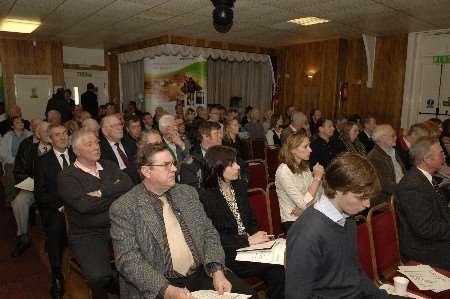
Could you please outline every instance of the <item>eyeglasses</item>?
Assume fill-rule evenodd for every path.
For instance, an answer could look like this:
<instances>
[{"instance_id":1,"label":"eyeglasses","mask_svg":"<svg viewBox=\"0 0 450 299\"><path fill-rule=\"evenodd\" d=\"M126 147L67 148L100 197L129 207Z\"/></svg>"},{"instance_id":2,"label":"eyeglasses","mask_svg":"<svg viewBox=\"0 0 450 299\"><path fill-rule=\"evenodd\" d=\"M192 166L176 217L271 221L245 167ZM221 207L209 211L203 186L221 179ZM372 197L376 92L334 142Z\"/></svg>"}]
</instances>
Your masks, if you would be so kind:
<instances>
[{"instance_id":1,"label":"eyeglasses","mask_svg":"<svg viewBox=\"0 0 450 299\"><path fill-rule=\"evenodd\" d=\"M171 162L167 162L160 164L151 164L146 166L154 166L163 167L167 169L173 168L171 167L173 166L177 167L177 162L175 161L169 161Z\"/></svg>"}]
</instances>

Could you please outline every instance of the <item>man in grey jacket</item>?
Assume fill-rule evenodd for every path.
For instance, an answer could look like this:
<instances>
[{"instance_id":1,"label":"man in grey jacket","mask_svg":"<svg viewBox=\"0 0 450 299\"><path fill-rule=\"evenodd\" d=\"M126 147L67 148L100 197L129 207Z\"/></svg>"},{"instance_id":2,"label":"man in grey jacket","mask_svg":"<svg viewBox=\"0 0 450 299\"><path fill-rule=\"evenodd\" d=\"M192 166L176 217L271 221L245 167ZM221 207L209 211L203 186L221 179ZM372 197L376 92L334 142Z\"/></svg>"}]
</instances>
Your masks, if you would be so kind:
<instances>
[{"instance_id":1,"label":"man in grey jacket","mask_svg":"<svg viewBox=\"0 0 450 299\"><path fill-rule=\"evenodd\" d=\"M205 213L194 188L175 183L176 170L175 161L166 144L145 145L138 156L138 168L143 178L143 182L121 197L110 209L111 229L116 265L121 277L121 299L136 298L190 298L190 292L203 289L213 289L221 293L231 291L241 293L254 294L234 274L224 269L224 253L220 243L219 235Z\"/></svg>"}]
</instances>

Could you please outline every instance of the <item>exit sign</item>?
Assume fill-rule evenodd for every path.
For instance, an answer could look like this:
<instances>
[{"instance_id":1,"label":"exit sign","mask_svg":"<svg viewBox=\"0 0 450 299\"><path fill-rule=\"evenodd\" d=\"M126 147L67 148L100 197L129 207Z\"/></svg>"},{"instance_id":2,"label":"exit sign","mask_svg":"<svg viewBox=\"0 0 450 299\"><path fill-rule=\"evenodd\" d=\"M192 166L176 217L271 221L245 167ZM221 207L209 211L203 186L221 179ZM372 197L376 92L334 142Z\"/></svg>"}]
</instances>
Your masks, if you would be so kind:
<instances>
[{"instance_id":1,"label":"exit sign","mask_svg":"<svg viewBox=\"0 0 450 299\"><path fill-rule=\"evenodd\" d=\"M77 72L77 75L80 77L92 77L92 73L88 72Z\"/></svg>"},{"instance_id":2,"label":"exit sign","mask_svg":"<svg viewBox=\"0 0 450 299\"><path fill-rule=\"evenodd\" d=\"M433 56L433 63L445 64L449 64L450 62L450 55L445 55L443 56Z\"/></svg>"}]
</instances>

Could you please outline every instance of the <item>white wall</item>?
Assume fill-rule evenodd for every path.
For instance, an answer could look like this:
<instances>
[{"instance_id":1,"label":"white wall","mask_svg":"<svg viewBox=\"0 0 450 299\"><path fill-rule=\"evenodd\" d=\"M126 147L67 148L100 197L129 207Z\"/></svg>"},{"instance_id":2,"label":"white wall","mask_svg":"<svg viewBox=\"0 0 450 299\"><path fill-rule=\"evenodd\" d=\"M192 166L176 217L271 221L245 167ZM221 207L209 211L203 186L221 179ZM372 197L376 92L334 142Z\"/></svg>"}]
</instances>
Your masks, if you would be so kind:
<instances>
[{"instance_id":1,"label":"white wall","mask_svg":"<svg viewBox=\"0 0 450 299\"><path fill-rule=\"evenodd\" d=\"M63 46L63 62L66 64L76 64L88 66L93 66L91 65L100 66L105 66L104 51L103 49L91 49L81 48L69 47Z\"/></svg>"},{"instance_id":2,"label":"white wall","mask_svg":"<svg viewBox=\"0 0 450 299\"><path fill-rule=\"evenodd\" d=\"M450 29L433 31L412 33L408 34L408 45L402 111L401 128L408 129L413 123L424 121L434 116L431 114L420 114L420 112L433 113L436 111L436 107L439 107L440 113L450 112L450 107L443 104L450 95L450 80L448 80L448 73L450 73L450 64L444 64L441 70L441 65L433 63L433 56L450 55ZM433 107L427 107L426 103L428 99L433 99L434 103ZM450 116L441 116L440 119L445 119ZM441 86L439 94L439 84Z\"/></svg>"}]
</instances>

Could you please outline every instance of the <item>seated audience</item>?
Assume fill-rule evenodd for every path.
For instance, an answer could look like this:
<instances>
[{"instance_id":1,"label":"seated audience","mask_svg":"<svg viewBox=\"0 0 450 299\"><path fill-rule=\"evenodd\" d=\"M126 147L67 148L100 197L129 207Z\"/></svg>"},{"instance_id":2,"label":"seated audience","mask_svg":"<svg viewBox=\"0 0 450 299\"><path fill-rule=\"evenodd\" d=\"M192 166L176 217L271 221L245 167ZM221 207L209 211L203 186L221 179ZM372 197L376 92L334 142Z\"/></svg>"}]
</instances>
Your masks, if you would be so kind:
<instances>
[{"instance_id":1,"label":"seated audience","mask_svg":"<svg viewBox=\"0 0 450 299\"><path fill-rule=\"evenodd\" d=\"M152 113L146 112L143 115L142 119L143 125L143 129L145 130L149 130L153 128L153 118L151 114Z\"/></svg>"},{"instance_id":2,"label":"seated audience","mask_svg":"<svg viewBox=\"0 0 450 299\"><path fill-rule=\"evenodd\" d=\"M308 121L306 116L303 112L297 111L296 111L289 117L290 121L288 126L284 129L283 130L281 134L281 141L283 144L285 140L290 133L296 132L303 129L304 130L308 133L308 126L309 128Z\"/></svg>"},{"instance_id":3,"label":"seated audience","mask_svg":"<svg viewBox=\"0 0 450 299\"><path fill-rule=\"evenodd\" d=\"M183 184L187 184L197 189L197 191L204 187L204 168L205 164L204 155L209 148L213 146L222 144L222 136L220 127L217 123L209 122L204 122L200 124L198 131L200 141L200 145L192 150L190 157L183 161L180 168L180 182Z\"/></svg>"},{"instance_id":4,"label":"seated audience","mask_svg":"<svg viewBox=\"0 0 450 299\"><path fill-rule=\"evenodd\" d=\"M412 165L409 152L411 147L419 138L432 135L429 129L424 123L418 123L411 126L408 131L406 136L398 136L396 144L396 151L399 156L404 164L406 170L410 169Z\"/></svg>"},{"instance_id":5,"label":"seated audience","mask_svg":"<svg viewBox=\"0 0 450 299\"><path fill-rule=\"evenodd\" d=\"M49 151L51 147L47 132L48 124L47 122L33 120L31 121L32 129L36 126L34 130L34 135L27 138L22 141L19 146L15 160L13 173L14 175L15 183L20 183L29 177L34 179L35 173L35 167L38 157ZM18 241L12 253L12 257L17 257L22 255L31 245L31 240L28 231L30 207L35 203L35 199L34 192L26 190L18 190L18 192L11 204L12 209L15 220L16 221Z\"/></svg>"},{"instance_id":6,"label":"seated audience","mask_svg":"<svg viewBox=\"0 0 450 299\"><path fill-rule=\"evenodd\" d=\"M47 121L52 125L61 124L62 122L62 117L60 112L56 110L49 110L47 113Z\"/></svg>"},{"instance_id":7,"label":"seated audience","mask_svg":"<svg viewBox=\"0 0 450 299\"><path fill-rule=\"evenodd\" d=\"M4 135L9 131L11 130L12 120L13 118L17 117L22 118L22 112L20 106L16 105L12 105L12 106L8 108L6 115L4 115L3 114L3 119L0 123L0 135ZM30 123L28 120L24 120L22 119L24 123L24 128L28 130L29 128L30 130ZM6 119L4 119L5 117L6 116Z\"/></svg>"},{"instance_id":8,"label":"seated audience","mask_svg":"<svg viewBox=\"0 0 450 299\"><path fill-rule=\"evenodd\" d=\"M168 114L163 116L159 120L159 130L161 133L163 139L163 143L167 145L176 161L179 166L183 161L189 154L189 148L187 147L180 134L177 122L174 116Z\"/></svg>"},{"instance_id":9,"label":"seated audience","mask_svg":"<svg viewBox=\"0 0 450 299\"><path fill-rule=\"evenodd\" d=\"M318 120L322 117L321 115L321 111L318 109L315 108L311 110L310 114L310 118L309 122L310 124L310 128L311 136L313 136L318 133Z\"/></svg>"},{"instance_id":10,"label":"seated audience","mask_svg":"<svg viewBox=\"0 0 450 299\"><path fill-rule=\"evenodd\" d=\"M126 112L127 118L129 118L133 116L137 116L137 117L141 118L143 114L142 113L137 107L136 101L129 101L128 104L128 108L127 106Z\"/></svg>"},{"instance_id":11,"label":"seated audience","mask_svg":"<svg viewBox=\"0 0 450 299\"><path fill-rule=\"evenodd\" d=\"M122 170L129 175L132 180L135 184L140 182L139 178L135 176L136 172L135 158L136 156L136 146L131 143L131 141L127 140L124 136L123 122L115 115L104 116L101 122L101 134L99 139L100 141L101 156L102 160L108 160L112 161Z\"/></svg>"},{"instance_id":12,"label":"seated audience","mask_svg":"<svg viewBox=\"0 0 450 299\"><path fill-rule=\"evenodd\" d=\"M127 119L125 123L126 135L124 136L134 148L133 151L137 153L137 143L142 133L142 129L141 122L140 118L137 116L132 116Z\"/></svg>"},{"instance_id":13,"label":"seated audience","mask_svg":"<svg viewBox=\"0 0 450 299\"><path fill-rule=\"evenodd\" d=\"M357 124L349 121L344 125L342 129L342 133L340 134L340 138L345 147L346 151L360 154L364 156L366 155L366 151L364 146L357 137L358 137L359 132L359 128Z\"/></svg>"},{"instance_id":14,"label":"seated audience","mask_svg":"<svg viewBox=\"0 0 450 299\"><path fill-rule=\"evenodd\" d=\"M52 279L51 294L53 299L62 299L64 295L64 280L62 266L63 252L66 242L66 230L62 199L58 192L58 184L57 179L59 174L75 162L75 154L68 148L69 144L69 138L67 130L63 125L50 125L47 130L52 148L53 149L38 158L36 165L35 188L35 196L46 235L46 249L50 265Z\"/></svg>"},{"instance_id":15,"label":"seated audience","mask_svg":"<svg viewBox=\"0 0 450 299\"><path fill-rule=\"evenodd\" d=\"M245 128L245 126L250 120L251 116L250 116L253 109L253 107L252 106L248 106L245 108L244 115L241 120L241 127L244 128Z\"/></svg>"},{"instance_id":16,"label":"seated audience","mask_svg":"<svg viewBox=\"0 0 450 299\"><path fill-rule=\"evenodd\" d=\"M357 230L356 223L348 216L357 214L370 206L370 199L380 188L376 173L372 165L360 155L352 153L344 153L332 161L326 170L323 179L324 193L316 203L305 211L292 226L287 238L286 261L286 299L318 298L389 298L386 292L378 288L367 276L360 267L357 256Z\"/></svg>"},{"instance_id":17,"label":"seated audience","mask_svg":"<svg viewBox=\"0 0 450 299\"><path fill-rule=\"evenodd\" d=\"M212 106L209 113L209 120L207 121L217 123L220 125L222 133L223 131L223 125L220 121L221 116L219 108L216 106Z\"/></svg>"},{"instance_id":18,"label":"seated audience","mask_svg":"<svg viewBox=\"0 0 450 299\"><path fill-rule=\"evenodd\" d=\"M30 132L24 128L24 122L21 117L18 116L11 119L11 131L7 131L0 141L0 160L3 163L4 175L1 177L3 185L5 189L5 198L7 202L11 202L14 198L15 194L15 189L14 185L16 184L13 173L14 165L14 161L18 151L20 145L22 141L31 136L31 132Z\"/></svg>"},{"instance_id":19,"label":"seated audience","mask_svg":"<svg viewBox=\"0 0 450 299\"><path fill-rule=\"evenodd\" d=\"M442 124L442 128L443 130L439 138L440 143L445 155L445 160L446 164L450 166L450 118L445 120Z\"/></svg>"},{"instance_id":20,"label":"seated audience","mask_svg":"<svg viewBox=\"0 0 450 299\"><path fill-rule=\"evenodd\" d=\"M359 133L358 137L359 141L363 144L365 148L365 152L368 153L371 151L375 144L372 137L374 129L375 129L376 125L376 119L373 117L369 116L364 119L363 124L363 130Z\"/></svg>"},{"instance_id":21,"label":"seated audience","mask_svg":"<svg viewBox=\"0 0 450 299\"><path fill-rule=\"evenodd\" d=\"M310 143L309 139L304 131L295 132L290 134L281 148L279 156L280 164L277 169L275 176L275 183L280 209L281 222L286 233L293 223L303 212L307 207L314 203L314 199L320 196L321 181L324 171L324 167L317 163L313 167L313 171L310 170L308 162L311 152Z\"/></svg>"},{"instance_id":22,"label":"seated audience","mask_svg":"<svg viewBox=\"0 0 450 299\"><path fill-rule=\"evenodd\" d=\"M198 106L196 109L196 114L198 115L194 118L197 120L201 119L207 121L208 119L208 112L206 108L202 106Z\"/></svg>"},{"instance_id":23,"label":"seated audience","mask_svg":"<svg viewBox=\"0 0 450 299\"><path fill-rule=\"evenodd\" d=\"M69 136L73 134L74 132L79 130L80 128L77 122L73 120L70 120L66 122L65 121L64 125L66 128Z\"/></svg>"},{"instance_id":24,"label":"seated audience","mask_svg":"<svg viewBox=\"0 0 450 299\"><path fill-rule=\"evenodd\" d=\"M142 149L146 144L160 144L162 143L162 139L159 131L158 131L154 129L149 129L151 130L145 130L143 131L139 140L137 144L138 150L138 151Z\"/></svg>"},{"instance_id":25,"label":"seated audience","mask_svg":"<svg viewBox=\"0 0 450 299\"><path fill-rule=\"evenodd\" d=\"M399 238L401 255L406 260L413 260L450 271L450 217L447 209L448 203L440 192L435 189L432 176L444 165L444 154L438 140L431 137L422 137L415 142L410 149L410 154L414 165L405 175L400 182L396 192L395 203L399 225Z\"/></svg>"},{"instance_id":26,"label":"seated audience","mask_svg":"<svg viewBox=\"0 0 450 299\"><path fill-rule=\"evenodd\" d=\"M320 118L317 123L319 127L319 132L316 137L311 143L310 147L312 151L309 162L311 168L318 163L326 168L331 161L340 153L346 149L342 142L338 139L332 138L334 133L335 129L331 120L324 118Z\"/></svg>"},{"instance_id":27,"label":"seated audience","mask_svg":"<svg viewBox=\"0 0 450 299\"><path fill-rule=\"evenodd\" d=\"M115 255L116 266L120 274L121 286L121 298L178 298L183 299L192 298L189 292L204 289L216 290L220 294L230 291L247 294L254 294L232 272L225 268L225 258L218 233L205 213L194 188L186 185L175 184L176 169L175 160L167 147L162 145L147 145L140 151L138 161L140 172L144 178L142 183L136 186L113 204L110 209L111 233Z\"/></svg>"},{"instance_id":28,"label":"seated audience","mask_svg":"<svg viewBox=\"0 0 450 299\"><path fill-rule=\"evenodd\" d=\"M272 118L274 114L275 113L271 110L267 110L264 115L264 120L262 124L264 129L265 134L270 128L271 128Z\"/></svg>"},{"instance_id":29,"label":"seated audience","mask_svg":"<svg viewBox=\"0 0 450 299\"><path fill-rule=\"evenodd\" d=\"M238 153L239 156L241 156L241 150L243 150L242 143L241 138L240 140L239 133L240 125L237 119L227 119L225 121L224 134L222 144L225 145L235 148Z\"/></svg>"},{"instance_id":30,"label":"seated audience","mask_svg":"<svg viewBox=\"0 0 450 299\"><path fill-rule=\"evenodd\" d=\"M112 271L110 262L111 256L111 247L109 208L114 201L132 187L132 183L129 177L118 168L116 164L108 160L100 160L101 153L98 140L94 133L82 129L74 134L72 138L72 146L77 160L58 176L58 190L63 202L69 225L69 243L75 259L80 266L82 274L91 290L93 299L106 299L110 282L112 278Z\"/></svg>"},{"instance_id":31,"label":"seated audience","mask_svg":"<svg viewBox=\"0 0 450 299\"><path fill-rule=\"evenodd\" d=\"M82 123L82 128L83 128L94 133L98 138L99 135L100 127L98 123L95 119L91 118L87 118L89 119L85 119Z\"/></svg>"},{"instance_id":32,"label":"seated audience","mask_svg":"<svg viewBox=\"0 0 450 299\"><path fill-rule=\"evenodd\" d=\"M373 139L375 143L375 146L367 156L368 160L372 163L375 168L381 184L381 193L373 199L372 206L389 200L391 195L395 192L398 183L405 173L405 168L402 161L397 153L395 149L396 139L396 134L391 125L383 124L376 127L373 133Z\"/></svg>"},{"instance_id":33,"label":"seated audience","mask_svg":"<svg viewBox=\"0 0 450 299\"><path fill-rule=\"evenodd\" d=\"M250 118L248 122L244 127L245 129L249 134L250 139L260 139L265 138L265 133L264 128L261 123L260 120L260 111L255 108L251 110L250 114Z\"/></svg>"},{"instance_id":34,"label":"seated audience","mask_svg":"<svg viewBox=\"0 0 450 299\"><path fill-rule=\"evenodd\" d=\"M60 122L64 123L69 120L72 119L72 109L71 105L68 101L65 96L65 90L62 88L58 88L55 94L48 100L45 112L46 112L47 118L48 120L49 118L48 113L49 111L53 110L58 111L61 117L61 118ZM50 122L49 123L53 124L49 119L48 121Z\"/></svg>"},{"instance_id":35,"label":"seated audience","mask_svg":"<svg viewBox=\"0 0 450 299\"><path fill-rule=\"evenodd\" d=\"M281 146L281 136L283 128L282 129L283 121L282 116L279 114L274 114L271 119L270 127L267 131L265 137L266 135L266 141L268 146Z\"/></svg>"},{"instance_id":36,"label":"seated audience","mask_svg":"<svg viewBox=\"0 0 450 299\"><path fill-rule=\"evenodd\" d=\"M291 105L290 105L286 107L285 114L283 118L284 120L283 128L285 129L286 128L291 124L293 115L294 114L296 110L295 106ZM306 119L306 116L305 117Z\"/></svg>"},{"instance_id":37,"label":"seated audience","mask_svg":"<svg viewBox=\"0 0 450 299\"><path fill-rule=\"evenodd\" d=\"M235 261L237 249L266 242L270 240L267 233L259 229L252 211L248 202L246 185L239 180L239 172L240 168L236 160L237 154L235 149L227 146L218 145L208 149L205 156L206 165L205 190L201 191L199 195L200 200L203 204L206 213L219 233L221 242L225 252L225 265L240 277L260 277L268 285L267 294L269 298L284 299L284 270L282 266L276 265Z\"/></svg>"}]
</instances>

